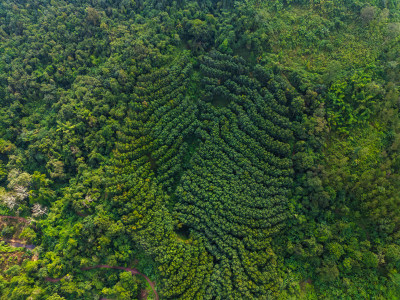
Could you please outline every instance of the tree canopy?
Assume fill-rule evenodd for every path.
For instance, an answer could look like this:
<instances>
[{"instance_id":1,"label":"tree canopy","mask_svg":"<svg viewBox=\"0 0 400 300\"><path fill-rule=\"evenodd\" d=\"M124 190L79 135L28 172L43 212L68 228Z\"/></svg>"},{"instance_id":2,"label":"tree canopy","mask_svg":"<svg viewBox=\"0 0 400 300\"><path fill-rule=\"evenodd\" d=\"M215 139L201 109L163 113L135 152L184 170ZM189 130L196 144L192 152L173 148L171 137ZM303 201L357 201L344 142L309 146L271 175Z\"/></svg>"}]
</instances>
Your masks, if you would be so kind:
<instances>
[{"instance_id":1,"label":"tree canopy","mask_svg":"<svg viewBox=\"0 0 400 300\"><path fill-rule=\"evenodd\" d=\"M400 294L400 5L399 0L319 1L220 1L86 0L18 1L0 0L0 299L398 299Z\"/></svg>"}]
</instances>

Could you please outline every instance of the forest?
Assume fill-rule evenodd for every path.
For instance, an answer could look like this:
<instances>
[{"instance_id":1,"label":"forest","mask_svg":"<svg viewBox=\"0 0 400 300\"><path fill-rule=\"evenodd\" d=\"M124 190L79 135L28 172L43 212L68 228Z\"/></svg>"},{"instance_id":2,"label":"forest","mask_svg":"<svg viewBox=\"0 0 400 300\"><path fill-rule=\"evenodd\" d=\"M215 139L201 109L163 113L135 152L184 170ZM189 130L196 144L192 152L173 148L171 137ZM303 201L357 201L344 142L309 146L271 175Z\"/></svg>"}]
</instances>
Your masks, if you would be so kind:
<instances>
[{"instance_id":1,"label":"forest","mask_svg":"<svg viewBox=\"0 0 400 300\"><path fill-rule=\"evenodd\" d=\"M70 300L75 299L223 300L278 299L400 299L400 0L159 0L0 0L0 299Z\"/></svg>"}]
</instances>

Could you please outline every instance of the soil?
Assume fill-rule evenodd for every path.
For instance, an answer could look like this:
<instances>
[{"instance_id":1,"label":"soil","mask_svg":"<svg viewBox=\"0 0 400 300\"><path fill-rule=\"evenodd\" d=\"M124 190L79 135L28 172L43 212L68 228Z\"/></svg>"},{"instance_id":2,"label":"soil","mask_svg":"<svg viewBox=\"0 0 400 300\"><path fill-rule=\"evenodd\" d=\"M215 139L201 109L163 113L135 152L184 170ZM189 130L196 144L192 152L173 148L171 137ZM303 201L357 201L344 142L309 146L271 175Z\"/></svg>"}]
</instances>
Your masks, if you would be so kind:
<instances>
[{"instance_id":1,"label":"soil","mask_svg":"<svg viewBox=\"0 0 400 300\"><path fill-rule=\"evenodd\" d=\"M13 247L21 247L29 249L34 249L35 247L35 245L29 244L25 244L24 241L17 239L4 239L3 241Z\"/></svg>"},{"instance_id":2,"label":"soil","mask_svg":"<svg viewBox=\"0 0 400 300\"><path fill-rule=\"evenodd\" d=\"M155 289L155 283L151 281L148 277L137 270L138 269L123 267L116 266L102 265L96 265L98 266L84 267L80 269L83 271L99 268L106 268L122 270L126 271L131 272L132 276L137 275L144 277L151 287L155 295L155 300L159 300L159 298L158 294ZM63 278L54 278L46 277L45 280L49 282L58 282ZM143 292L143 289L141 292L141 297L144 296L148 297L147 296L147 291ZM145 298L140 298L143 299Z\"/></svg>"},{"instance_id":3,"label":"soil","mask_svg":"<svg viewBox=\"0 0 400 300\"><path fill-rule=\"evenodd\" d=\"M96 265L98 266L84 267L80 269L83 271L99 268L106 268L122 270L126 271L131 272L132 276L137 275L143 276L149 284L153 291L155 295L156 300L160 300L158 294L155 289L155 283L151 281L148 277L140 272L136 268L131 268L115 266L103 265ZM30 249L34 249L36 245L28 245L24 243L24 241L17 239L9 239L4 241L14 247L22 247ZM24 218L20 217L8 216L0 216L0 220L7 219L13 219L27 224L30 222ZM46 277L45 280L49 282L54 282L54 283L58 282L63 278L56 278ZM148 293L146 290L142 290L141 293L140 298L143 299L147 298ZM83 216L82 212L76 214Z\"/></svg>"},{"instance_id":4,"label":"soil","mask_svg":"<svg viewBox=\"0 0 400 300\"><path fill-rule=\"evenodd\" d=\"M98 266L86 267L80 269L83 270L88 270L98 268L106 268L117 269L131 272L132 275L139 275L145 278L146 281L148 282L152 289L155 295L156 299L157 300L159 299L159 297L155 289L155 283L150 280L147 276L139 272L137 269L124 267L113 266L105 265L96 265Z\"/></svg>"}]
</instances>

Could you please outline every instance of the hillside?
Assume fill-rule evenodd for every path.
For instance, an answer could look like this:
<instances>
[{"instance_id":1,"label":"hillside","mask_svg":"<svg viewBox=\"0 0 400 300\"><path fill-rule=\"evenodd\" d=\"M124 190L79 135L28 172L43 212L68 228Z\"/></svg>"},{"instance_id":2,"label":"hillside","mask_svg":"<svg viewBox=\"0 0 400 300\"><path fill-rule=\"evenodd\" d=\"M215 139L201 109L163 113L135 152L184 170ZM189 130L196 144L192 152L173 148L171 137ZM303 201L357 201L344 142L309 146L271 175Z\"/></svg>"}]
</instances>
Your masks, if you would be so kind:
<instances>
[{"instance_id":1,"label":"hillside","mask_svg":"<svg viewBox=\"0 0 400 300\"><path fill-rule=\"evenodd\" d=\"M400 4L399 0L303 1L249 1L57 0L0 0L0 240L0 299L385 299L400 299Z\"/></svg>"}]
</instances>

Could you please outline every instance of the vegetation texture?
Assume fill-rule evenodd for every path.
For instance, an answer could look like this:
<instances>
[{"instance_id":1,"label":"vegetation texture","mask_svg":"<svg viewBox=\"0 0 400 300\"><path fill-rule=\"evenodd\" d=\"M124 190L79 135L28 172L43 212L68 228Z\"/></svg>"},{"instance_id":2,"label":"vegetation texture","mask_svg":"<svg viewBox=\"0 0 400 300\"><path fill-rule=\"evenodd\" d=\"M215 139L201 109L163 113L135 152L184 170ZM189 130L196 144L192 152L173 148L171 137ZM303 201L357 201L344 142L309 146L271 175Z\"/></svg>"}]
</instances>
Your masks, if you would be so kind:
<instances>
[{"instance_id":1,"label":"vegetation texture","mask_svg":"<svg viewBox=\"0 0 400 300\"><path fill-rule=\"evenodd\" d=\"M347 1L261 0L161 0L0 0L0 299L221 299L400 299L400 2L396 0L351 0Z\"/></svg>"}]
</instances>

